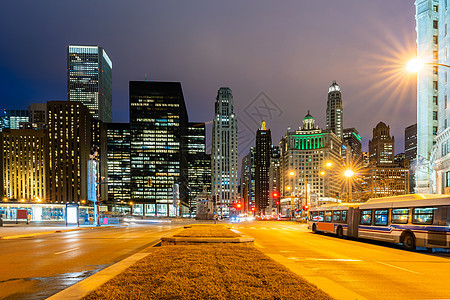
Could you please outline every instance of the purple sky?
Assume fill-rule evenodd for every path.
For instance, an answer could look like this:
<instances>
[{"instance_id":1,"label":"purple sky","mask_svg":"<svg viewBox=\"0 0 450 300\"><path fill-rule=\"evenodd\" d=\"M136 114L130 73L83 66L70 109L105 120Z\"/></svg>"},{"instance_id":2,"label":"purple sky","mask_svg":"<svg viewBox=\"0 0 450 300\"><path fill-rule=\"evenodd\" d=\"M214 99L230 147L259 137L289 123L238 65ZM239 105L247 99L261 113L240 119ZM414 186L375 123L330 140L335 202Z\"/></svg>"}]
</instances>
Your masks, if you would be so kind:
<instances>
[{"instance_id":1,"label":"purple sky","mask_svg":"<svg viewBox=\"0 0 450 300\"><path fill-rule=\"evenodd\" d=\"M320 127L325 127L325 115L328 87L334 79L342 88L344 107L344 127L356 127L362 136L364 150L372 134L372 128L380 121L387 123L396 139L396 152L403 152L404 128L416 122L416 88L415 77L404 73L401 66L415 54L415 32L414 5L412 0L393 0L235 1L5 1L0 12L0 35L2 39L0 50L0 108L15 109L26 108L29 103L66 98L66 44L97 44L104 47L113 62L113 117L116 122L128 122L128 80L144 80L144 74L148 75L149 80L182 82L190 121L212 121L216 93L220 86L228 86L233 90L235 111L240 121L239 152L244 155L254 143L254 134L261 119L256 113L263 115L272 131L273 141L276 145L287 127L297 128L309 109ZM212 140L209 131L207 141Z\"/></svg>"}]
</instances>

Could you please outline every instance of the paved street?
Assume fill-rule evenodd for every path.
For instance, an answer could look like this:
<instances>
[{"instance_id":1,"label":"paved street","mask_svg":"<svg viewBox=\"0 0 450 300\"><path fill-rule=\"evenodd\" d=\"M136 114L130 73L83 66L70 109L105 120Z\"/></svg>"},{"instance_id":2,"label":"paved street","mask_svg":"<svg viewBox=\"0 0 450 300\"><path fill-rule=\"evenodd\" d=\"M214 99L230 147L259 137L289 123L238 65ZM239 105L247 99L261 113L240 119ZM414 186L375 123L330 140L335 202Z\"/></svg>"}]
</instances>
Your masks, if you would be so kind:
<instances>
[{"instance_id":1,"label":"paved street","mask_svg":"<svg viewBox=\"0 0 450 300\"><path fill-rule=\"evenodd\" d=\"M310 233L304 224L270 221L261 222L241 223L234 225L239 231L255 238L256 246L265 253L277 260L285 262L293 270L326 291L333 290L337 291L337 296L342 295L344 299L364 298L373 299L450 299L450 255L446 253L427 253L423 251L412 252L404 250L399 246L381 243L341 239L332 236Z\"/></svg>"},{"instance_id":2,"label":"paved street","mask_svg":"<svg viewBox=\"0 0 450 300\"><path fill-rule=\"evenodd\" d=\"M180 226L180 224L162 223L148 223L144 224L133 224L127 227L115 228L93 229L50 234L34 237L9 240L0 240L0 298L11 299L43 299L91 275L96 272L141 250L157 242L161 236Z\"/></svg>"}]
</instances>

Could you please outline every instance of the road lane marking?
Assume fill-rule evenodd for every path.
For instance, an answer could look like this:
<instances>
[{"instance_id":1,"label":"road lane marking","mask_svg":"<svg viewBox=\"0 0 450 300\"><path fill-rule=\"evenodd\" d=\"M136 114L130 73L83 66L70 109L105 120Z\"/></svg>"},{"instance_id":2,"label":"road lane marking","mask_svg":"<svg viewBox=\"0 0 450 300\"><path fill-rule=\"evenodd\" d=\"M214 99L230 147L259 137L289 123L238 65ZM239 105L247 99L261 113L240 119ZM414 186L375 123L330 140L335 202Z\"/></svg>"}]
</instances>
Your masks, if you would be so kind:
<instances>
[{"instance_id":1,"label":"road lane marking","mask_svg":"<svg viewBox=\"0 0 450 300\"><path fill-rule=\"evenodd\" d=\"M74 248L59 252L53 254L57 255L69 252L74 251L79 249L79 247L75 248Z\"/></svg>"},{"instance_id":2,"label":"road lane marking","mask_svg":"<svg viewBox=\"0 0 450 300\"><path fill-rule=\"evenodd\" d=\"M378 261L374 261L376 262L380 264L381 264L395 268L405 271L417 274L421 274L420 273L410 270L403 268L393 265L386 263L385 263Z\"/></svg>"},{"instance_id":3,"label":"road lane marking","mask_svg":"<svg viewBox=\"0 0 450 300\"><path fill-rule=\"evenodd\" d=\"M337 259L319 258L310 258L294 257L290 257L287 259L294 260L302 260L319 261L330 261L347 262L360 262L363 260L351 259Z\"/></svg>"},{"instance_id":4,"label":"road lane marking","mask_svg":"<svg viewBox=\"0 0 450 300\"><path fill-rule=\"evenodd\" d=\"M280 250L280 252L284 253L293 252L295 251L287 250Z\"/></svg>"},{"instance_id":5,"label":"road lane marking","mask_svg":"<svg viewBox=\"0 0 450 300\"><path fill-rule=\"evenodd\" d=\"M304 241L304 243L312 245L319 246L318 244L310 242Z\"/></svg>"},{"instance_id":6,"label":"road lane marking","mask_svg":"<svg viewBox=\"0 0 450 300\"><path fill-rule=\"evenodd\" d=\"M255 229L255 227L250 227L250 229Z\"/></svg>"}]
</instances>

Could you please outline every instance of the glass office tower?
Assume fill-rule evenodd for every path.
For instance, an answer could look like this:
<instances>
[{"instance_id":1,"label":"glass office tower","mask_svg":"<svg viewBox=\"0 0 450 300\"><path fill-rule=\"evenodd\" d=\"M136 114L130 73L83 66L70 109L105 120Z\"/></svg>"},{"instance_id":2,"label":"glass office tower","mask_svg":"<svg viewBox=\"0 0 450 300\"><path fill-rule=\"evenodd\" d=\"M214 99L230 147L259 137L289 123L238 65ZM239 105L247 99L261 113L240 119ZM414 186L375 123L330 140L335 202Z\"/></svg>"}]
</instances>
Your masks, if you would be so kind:
<instances>
[{"instance_id":1,"label":"glass office tower","mask_svg":"<svg viewBox=\"0 0 450 300\"><path fill-rule=\"evenodd\" d=\"M68 91L68 101L78 101L84 104L95 118L108 123L112 122L112 62L103 48L98 46L69 45L67 48L67 69Z\"/></svg>"},{"instance_id":2,"label":"glass office tower","mask_svg":"<svg viewBox=\"0 0 450 300\"><path fill-rule=\"evenodd\" d=\"M187 184L186 136L187 132L188 120L181 84L177 82L161 82L131 81L129 85L130 101L131 158L131 199L133 203L133 213L151 216L175 216L181 209L184 213L188 213L187 196L186 188Z\"/></svg>"}]
</instances>

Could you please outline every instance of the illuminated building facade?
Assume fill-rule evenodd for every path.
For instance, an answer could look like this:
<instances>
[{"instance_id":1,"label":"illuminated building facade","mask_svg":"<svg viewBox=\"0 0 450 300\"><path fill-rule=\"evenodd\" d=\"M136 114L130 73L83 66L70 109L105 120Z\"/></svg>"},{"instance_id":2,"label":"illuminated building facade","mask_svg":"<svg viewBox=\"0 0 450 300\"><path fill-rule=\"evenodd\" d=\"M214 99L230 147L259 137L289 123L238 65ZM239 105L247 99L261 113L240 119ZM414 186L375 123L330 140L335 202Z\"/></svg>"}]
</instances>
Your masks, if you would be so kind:
<instances>
[{"instance_id":1,"label":"illuminated building facade","mask_svg":"<svg viewBox=\"0 0 450 300\"><path fill-rule=\"evenodd\" d=\"M20 201L38 203L47 201L48 169L48 140L46 130L18 129L4 129L0 134L0 143L1 147L0 156L0 164L1 199L6 198L10 201Z\"/></svg>"},{"instance_id":2,"label":"illuminated building facade","mask_svg":"<svg viewBox=\"0 0 450 300\"><path fill-rule=\"evenodd\" d=\"M131 199L131 152L130 123L107 123L107 148L108 184L108 204L115 206L118 205L127 205Z\"/></svg>"},{"instance_id":3,"label":"illuminated building facade","mask_svg":"<svg viewBox=\"0 0 450 300\"><path fill-rule=\"evenodd\" d=\"M308 112L303 121L303 127L293 132L287 132L280 142L281 157L280 161L281 167L281 182L280 189L281 197L289 197L293 196L300 197L305 197L306 186L309 195L314 194L320 197L337 197L341 191L340 180L338 176L338 168L342 163L341 152L342 146L342 142L336 134L327 130L319 129L315 124L315 120ZM329 161L335 166L331 168L325 168Z\"/></svg>"},{"instance_id":4,"label":"illuminated building facade","mask_svg":"<svg viewBox=\"0 0 450 300\"><path fill-rule=\"evenodd\" d=\"M256 136L255 159L255 211L264 214L266 209L269 205L269 173L272 141L270 129L266 129L266 124L263 120L261 128L257 130Z\"/></svg>"},{"instance_id":5,"label":"illuminated building facade","mask_svg":"<svg viewBox=\"0 0 450 300\"><path fill-rule=\"evenodd\" d=\"M131 199L133 203L133 213L151 216L177 216L177 209L181 209L183 214L188 212L187 177L187 169L186 140L188 124L188 119L181 84L177 82L161 82L131 81L129 85L130 99L131 160ZM179 198L180 202L179 206L174 198ZM179 196L175 193L179 186Z\"/></svg>"},{"instance_id":6,"label":"illuminated building facade","mask_svg":"<svg viewBox=\"0 0 450 300\"><path fill-rule=\"evenodd\" d=\"M195 200L197 195L205 190L205 192L210 191L211 179L211 155L206 153L206 128L205 123L198 123L190 122L188 128L187 142L188 164L188 186L189 202L191 213L196 214L197 201Z\"/></svg>"},{"instance_id":7,"label":"illuminated building facade","mask_svg":"<svg viewBox=\"0 0 450 300\"><path fill-rule=\"evenodd\" d=\"M409 161L410 165L410 193L414 193L415 189L415 175L417 160L416 161L417 155L417 124L413 124L405 128L405 158Z\"/></svg>"},{"instance_id":8,"label":"illuminated building facade","mask_svg":"<svg viewBox=\"0 0 450 300\"><path fill-rule=\"evenodd\" d=\"M343 134L343 111L342 96L340 86L334 80L329 88L327 104L326 115L326 129L334 133L338 138L342 140Z\"/></svg>"},{"instance_id":9,"label":"illuminated building facade","mask_svg":"<svg viewBox=\"0 0 450 300\"><path fill-rule=\"evenodd\" d=\"M431 157L436 136L438 133L438 110L440 120L447 121L446 112L441 110L446 106L447 98L447 83L440 80L447 76L447 70L437 66L427 66L418 71L417 76L417 156L415 177L416 179L416 192L428 194L434 191L434 174L430 162L439 159ZM447 23L447 1L439 0L415 0L416 9L417 53L417 58L424 62L434 64L438 63L445 64L449 64L447 50L448 46ZM444 144L446 134L444 132L447 127L446 125L439 130L440 136L439 140ZM439 127L446 124L439 122Z\"/></svg>"},{"instance_id":10,"label":"illuminated building facade","mask_svg":"<svg viewBox=\"0 0 450 300\"><path fill-rule=\"evenodd\" d=\"M365 199L392 196L409 194L409 164L407 160L405 160L399 164L393 164L371 165L362 173L362 178L366 184L364 186L364 191L366 195Z\"/></svg>"},{"instance_id":11,"label":"illuminated building facade","mask_svg":"<svg viewBox=\"0 0 450 300\"><path fill-rule=\"evenodd\" d=\"M94 118L98 119L104 122L112 123L112 63L106 52L102 47L96 46L72 45L68 45L67 50L67 67L68 101L78 101L82 103L87 107Z\"/></svg>"},{"instance_id":12,"label":"illuminated building facade","mask_svg":"<svg viewBox=\"0 0 450 300\"><path fill-rule=\"evenodd\" d=\"M281 178L280 177L281 173L280 154L280 147L272 145L271 148L270 162L269 173L269 203L272 207L276 207L276 202L280 200L280 182Z\"/></svg>"},{"instance_id":13,"label":"illuminated building facade","mask_svg":"<svg viewBox=\"0 0 450 300\"><path fill-rule=\"evenodd\" d=\"M81 102L65 101L47 101L49 150L49 189L47 195L48 202L59 203L78 203L82 204L87 203L88 180L87 171L87 163L89 159L89 155L97 151L100 161L100 165L98 170L100 178L107 177L106 170L106 135L105 128L101 121L94 120L88 110ZM99 196L102 201L107 199L106 189L106 185L101 185Z\"/></svg>"},{"instance_id":14,"label":"illuminated building facade","mask_svg":"<svg viewBox=\"0 0 450 300\"><path fill-rule=\"evenodd\" d=\"M390 136L390 127L383 122L379 122L373 130L373 138L369 142L369 163L378 165L383 164L390 164L394 163L394 149L395 141L393 136Z\"/></svg>"},{"instance_id":15,"label":"illuminated building facade","mask_svg":"<svg viewBox=\"0 0 450 300\"><path fill-rule=\"evenodd\" d=\"M231 89L227 87L221 87L218 91L215 106L215 116L213 122L213 127L212 131L213 135L212 142L212 191L213 195L218 195L220 200L220 205L223 206L223 212L226 216L228 209L238 198L238 161L237 120L233 106L233 98Z\"/></svg>"},{"instance_id":16,"label":"illuminated building facade","mask_svg":"<svg viewBox=\"0 0 450 300\"><path fill-rule=\"evenodd\" d=\"M247 211L252 208L255 204L255 195L256 191L255 184L255 173L256 169L255 162L255 148L251 146L249 153L243 157L241 165L241 176L240 181L241 193L241 197L244 203L244 209Z\"/></svg>"},{"instance_id":17,"label":"illuminated building facade","mask_svg":"<svg viewBox=\"0 0 450 300\"><path fill-rule=\"evenodd\" d=\"M5 129L20 129L20 123L23 122L29 122L29 117L28 110L4 110L3 112L3 116L1 117L0 130Z\"/></svg>"},{"instance_id":18,"label":"illuminated building facade","mask_svg":"<svg viewBox=\"0 0 450 300\"><path fill-rule=\"evenodd\" d=\"M362 158L362 146L361 141L362 139L358 131L354 128L346 128L343 132L343 141L347 148L345 149L346 153L342 155L345 159L347 154L347 153L351 153L351 161L357 162L361 162Z\"/></svg>"}]
</instances>

